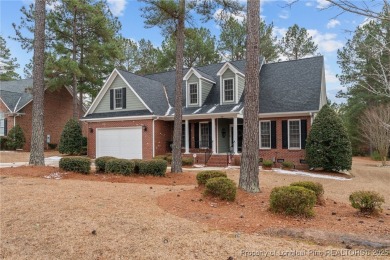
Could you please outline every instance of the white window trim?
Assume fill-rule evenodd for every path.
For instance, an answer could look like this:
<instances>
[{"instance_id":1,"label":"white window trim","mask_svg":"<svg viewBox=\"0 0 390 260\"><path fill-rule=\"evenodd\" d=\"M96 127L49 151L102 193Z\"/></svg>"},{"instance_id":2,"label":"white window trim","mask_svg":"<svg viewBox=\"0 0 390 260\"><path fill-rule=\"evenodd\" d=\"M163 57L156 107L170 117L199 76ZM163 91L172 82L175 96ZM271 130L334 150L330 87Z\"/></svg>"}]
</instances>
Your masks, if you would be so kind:
<instances>
[{"instance_id":1,"label":"white window trim","mask_svg":"<svg viewBox=\"0 0 390 260\"><path fill-rule=\"evenodd\" d=\"M291 150L301 150L301 145L302 147L301 140L301 120L299 119L292 119L288 120L288 149ZM299 123L299 148L297 147L290 147L290 122L292 122L293 121L298 121Z\"/></svg>"},{"instance_id":2,"label":"white window trim","mask_svg":"<svg viewBox=\"0 0 390 260\"><path fill-rule=\"evenodd\" d=\"M119 109L123 109L123 91L121 87L117 88L113 88L114 102L114 110L116 109L121 110ZM121 91L121 103L122 101L121 107L116 107L116 93L115 93L119 88Z\"/></svg>"},{"instance_id":3,"label":"white window trim","mask_svg":"<svg viewBox=\"0 0 390 260\"><path fill-rule=\"evenodd\" d=\"M0 132L0 136L5 136L5 129L6 131L4 122L5 118L5 114L2 112L0 112L0 125L2 122L3 126L4 127L0 128L1 129L3 130L1 131Z\"/></svg>"},{"instance_id":4,"label":"white window trim","mask_svg":"<svg viewBox=\"0 0 390 260\"><path fill-rule=\"evenodd\" d=\"M200 144L202 143L201 132L201 126L202 124L206 124L209 125L209 122L207 121L202 121L204 122L199 122L199 149L209 149L209 147L201 146ZM209 139L206 141L209 142ZM210 132L210 129L209 130ZM210 139L210 136L209 137Z\"/></svg>"},{"instance_id":5,"label":"white window trim","mask_svg":"<svg viewBox=\"0 0 390 260\"><path fill-rule=\"evenodd\" d=\"M271 135L272 135L271 128L272 128L271 125L271 120L262 120L260 121L259 122L259 148L262 149L266 150L270 150L272 146L271 141L272 140ZM264 147L262 146L261 137L261 123L264 122L269 122L269 131L270 135L269 140L270 146L268 147Z\"/></svg>"},{"instance_id":6,"label":"white window trim","mask_svg":"<svg viewBox=\"0 0 390 260\"><path fill-rule=\"evenodd\" d=\"M223 89L222 87L223 95L223 102L226 103L234 103L235 101L236 88L235 87L235 79L233 78L223 78ZM233 82L233 100L226 100L225 97L225 81L227 81L228 80L232 80Z\"/></svg>"},{"instance_id":7,"label":"white window trim","mask_svg":"<svg viewBox=\"0 0 390 260\"><path fill-rule=\"evenodd\" d=\"M198 105L199 103L199 84L196 82L189 82L188 85L188 104L191 105ZM196 92L197 96L197 102L195 103L191 103L191 95L190 86L192 85L196 85L197 91L196 90L197 94Z\"/></svg>"}]
</instances>

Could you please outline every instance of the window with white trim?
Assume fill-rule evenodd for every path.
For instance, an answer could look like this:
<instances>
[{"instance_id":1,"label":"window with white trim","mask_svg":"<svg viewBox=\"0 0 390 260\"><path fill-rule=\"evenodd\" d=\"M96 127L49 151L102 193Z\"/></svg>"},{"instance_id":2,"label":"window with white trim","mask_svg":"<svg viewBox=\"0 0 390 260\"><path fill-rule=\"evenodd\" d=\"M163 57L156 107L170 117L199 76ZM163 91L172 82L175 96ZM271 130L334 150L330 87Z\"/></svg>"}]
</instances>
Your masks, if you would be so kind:
<instances>
[{"instance_id":1,"label":"window with white trim","mask_svg":"<svg viewBox=\"0 0 390 260\"><path fill-rule=\"evenodd\" d=\"M301 137L300 124L300 120L289 120L288 123L288 141L289 149L300 149L301 147Z\"/></svg>"},{"instance_id":2,"label":"window with white trim","mask_svg":"<svg viewBox=\"0 0 390 260\"><path fill-rule=\"evenodd\" d=\"M201 122L199 125L200 129L199 133L200 135L200 139L199 137L200 142L199 147L202 148L209 148L209 124L208 122L204 123Z\"/></svg>"},{"instance_id":3,"label":"window with white trim","mask_svg":"<svg viewBox=\"0 0 390 260\"><path fill-rule=\"evenodd\" d=\"M223 93L224 99L225 102L234 101L234 80L232 79L225 79L224 82L224 89Z\"/></svg>"},{"instance_id":4,"label":"window with white trim","mask_svg":"<svg viewBox=\"0 0 390 260\"><path fill-rule=\"evenodd\" d=\"M5 134L5 125L4 121L5 121L4 113L0 112L0 136L4 136Z\"/></svg>"},{"instance_id":5,"label":"window with white trim","mask_svg":"<svg viewBox=\"0 0 390 260\"><path fill-rule=\"evenodd\" d=\"M190 100L189 104L198 104L198 84L196 83L193 83L189 84L189 102Z\"/></svg>"},{"instance_id":6,"label":"window with white trim","mask_svg":"<svg viewBox=\"0 0 390 260\"><path fill-rule=\"evenodd\" d=\"M260 148L270 149L271 147L271 121L260 121Z\"/></svg>"},{"instance_id":7,"label":"window with white trim","mask_svg":"<svg viewBox=\"0 0 390 260\"><path fill-rule=\"evenodd\" d=\"M115 106L114 104L115 109L119 109L123 107L123 97L122 88L116 88L118 89L114 89L114 98Z\"/></svg>"}]
</instances>

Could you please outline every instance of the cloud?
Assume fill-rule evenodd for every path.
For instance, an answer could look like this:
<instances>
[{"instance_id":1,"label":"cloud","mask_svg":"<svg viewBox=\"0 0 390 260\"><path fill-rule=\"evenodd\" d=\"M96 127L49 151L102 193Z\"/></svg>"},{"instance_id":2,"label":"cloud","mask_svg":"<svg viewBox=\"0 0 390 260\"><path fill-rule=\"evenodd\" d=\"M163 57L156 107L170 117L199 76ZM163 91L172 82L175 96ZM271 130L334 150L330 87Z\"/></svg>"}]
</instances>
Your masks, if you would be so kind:
<instances>
[{"instance_id":1,"label":"cloud","mask_svg":"<svg viewBox=\"0 0 390 260\"><path fill-rule=\"evenodd\" d=\"M126 8L127 0L107 0L110 9L114 16L122 16L125 9Z\"/></svg>"},{"instance_id":2,"label":"cloud","mask_svg":"<svg viewBox=\"0 0 390 260\"><path fill-rule=\"evenodd\" d=\"M276 36L277 38L281 38L285 36L285 35L288 30L287 28L282 28L275 26L273 30L273 34L274 38Z\"/></svg>"},{"instance_id":3,"label":"cloud","mask_svg":"<svg viewBox=\"0 0 390 260\"><path fill-rule=\"evenodd\" d=\"M288 19L289 17L289 12L286 10L281 10L283 11L279 14L279 18L284 19Z\"/></svg>"},{"instance_id":4,"label":"cloud","mask_svg":"<svg viewBox=\"0 0 390 260\"><path fill-rule=\"evenodd\" d=\"M313 3L309 1L304 4L308 7L314 6L313 5Z\"/></svg>"},{"instance_id":5,"label":"cloud","mask_svg":"<svg viewBox=\"0 0 390 260\"><path fill-rule=\"evenodd\" d=\"M329 83L336 83L340 84L339 80L338 79L334 73L326 66L325 67L325 72L326 82Z\"/></svg>"},{"instance_id":6,"label":"cloud","mask_svg":"<svg viewBox=\"0 0 390 260\"><path fill-rule=\"evenodd\" d=\"M359 24L360 29L361 28L366 25L370 23L371 21L375 21L375 19L373 18L365 17L362 23Z\"/></svg>"},{"instance_id":7,"label":"cloud","mask_svg":"<svg viewBox=\"0 0 390 260\"><path fill-rule=\"evenodd\" d=\"M307 31L310 36L312 36L313 40L318 46L321 53L324 52L333 52L344 46L343 42L340 41L336 39L338 34L328 33L323 34L318 31L319 30L313 29L308 29Z\"/></svg>"},{"instance_id":8,"label":"cloud","mask_svg":"<svg viewBox=\"0 0 390 260\"><path fill-rule=\"evenodd\" d=\"M222 20L224 18L228 17L232 17L239 22L242 23L246 17L246 16L245 12L240 12L238 15L227 12L222 10L224 9L217 9L214 14L214 19L218 20Z\"/></svg>"},{"instance_id":9,"label":"cloud","mask_svg":"<svg viewBox=\"0 0 390 260\"><path fill-rule=\"evenodd\" d=\"M331 19L327 24L326 26L328 29L336 27L338 25L340 25L340 21L335 19Z\"/></svg>"},{"instance_id":10,"label":"cloud","mask_svg":"<svg viewBox=\"0 0 390 260\"><path fill-rule=\"evenodd\" d=\"M330 4L331 3L326 0L317 0L317 4L316 8L321 9L327 8Z\"/></svg>"}]
</instances>

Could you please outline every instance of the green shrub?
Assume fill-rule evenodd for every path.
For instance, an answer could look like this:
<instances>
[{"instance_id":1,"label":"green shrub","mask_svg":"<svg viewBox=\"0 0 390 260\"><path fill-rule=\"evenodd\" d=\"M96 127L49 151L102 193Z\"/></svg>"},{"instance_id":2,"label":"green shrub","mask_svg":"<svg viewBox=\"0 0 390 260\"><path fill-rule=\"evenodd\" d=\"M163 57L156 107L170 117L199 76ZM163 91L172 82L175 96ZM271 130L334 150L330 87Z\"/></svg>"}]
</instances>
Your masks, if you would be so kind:
<instances>
[{"instance_id":1,"label":"green shrub","mask_svg":"<svg viewBox=\"0 0 390 260\"><path fill-rule=\"evenodd\" d=\"M217 178L212 178L207 180L205 187L206 187L205 192L206 195L211 195L219 198L223 200L234 201L236 196L236 192L237 188L235 183L231 180L225 177L215 177Z\"/></svg>"},{"instance_id":2,"label":"green shrub","mask_svg":"<svg viewBox=\"0 0 390 260\"><path fill-rule=\"evenodd\" d=\"M378 151L377 152L376 150L372 152L371 156L370 156L372 160L377 161L381 161L382 159Z\"/></svg>"},{"instance_id":3,"label":"green shrub","mask_svg":"<svg viewBox=\"0 0 390 260\"><path fill-rule=\"evenodd\" d=\"M158 159L155 159L151 160L143 160L139 162L139 173L142 174L149 174L157 176L165 176L166 171L167 167L167 161Z\"/></svg>"},{"instance_id":4,"label":"green shrub","mask_svg":"<svg viewBox=\"0 0 390 260\"><path fill-rule=\"evenodd\" d=\"M167 155L158 155L153 158L154 159L168 160L167 159Z\"/></svg>"},{"instance_id":5,"label":"green shrub","mask_svg":"<svg viewBox=\"0 0 390 260\"><path fill-rule=\"evenodd\" d=\"M120 174L125 175L129 175L134 172L135 165L133 161L125 159L110 159L112 160L108 160L105 167L105 172L110 173Z\"/></svg>"},{"instance_id":6,"label":"green shrub","mask_svg":"<svg viewBox=\"0 0 390 260\"><path fill-rule=\"evenodd\" d=\"M79 172L85 174L89 174L91 166L91 162L89 158L81 157L64 157L60 159L59 164L59 168L60 168L67 171Z\"/></svg>"},{"instance_id":7,"label":"green shrub","mask_svg":"<svg viewBox=\"0 0 390 260\"><path fill-rule=\"evenodd\" d=\"M0 149L3 150L4 150L8 149L7 142L8 142L8 138L5 136L1 136L0 139Z\"/></svg>"},{"instance_id":8,"label":"green shrub","mask_svg":"<svg viewBox=\"0 0 390 260\"><path fill-rule=\"evenodd\" d=\"M351 143L346 128L345 128L341 119L328 104L323 106L313 122L306 144L305 151L306 149L306 159L310 168L322 168L328 171L335 171L350 170L352 163L352 152Z\"/></svg>"},{"instance_id":9,"label":"green shrub","mask_svg":"<svg viewBox=\"0 0 390 260\"><path fill-rule=\"evenodd\" d=\"M131 160L134 164L134 173L138 174L139 172L139 165L142 160L140 159L131 159Z\"/></svg>"},{"instance_id":10,"label":"green shrub","mask_svg":"<svg viewBox=\"0 0 390 260\"><path fill-rule=\"evenodd\" d=\"M172 155L171 154L167 154L166 157L166 159L165 159L168 163L169 164L173 163L172 162Z\"/></svg>"},{"instance_id":11,"label":"green shrub","mask_svg":"<svg viewBox=\"0 0 390 260\"><path fill-rule=\"evenodd\" d=\"M313 208L316 202L316 197L315 192L307 189L303 187L293 186L284 186L280 187L277 187L272 190L270 196L270 210L276 213L282 213L288 215L293 215L309 217L314 215Z\"/></svg>"},{"instance_id":12,"label":"green shrub","mask_svg":"<svg viewBox=\"0 0 390 260\"><path fill-rule=\"evenodd\" d=\"M66 124L61 135L61 136L59 144L58 149L61 154L80 154L83 144L82 130L78 121L74 119L70 119Z\"/></svg>"},{"instance_id":13,"label":"green shrub","mask_svg":"<svg viewBox=\"0 0 390 260\"><path fill-rule=\"evenodd\" d=\"M295 182L290 184L290 186L296 186L303 187L310 190L314 191L316 195L317 200L317 204L321 204L323 203L323 199L324 189L322 184L317 182L306 181L303 181L299 182Z\"/></svg>"},{"instance_id":14,"label":"green shrub","mask_svg":"<svg viewBox=\"0 0 390 260\"><path fill-rule=\"evenodd\" d=\"M13 150L18 149L22 149L26 141L25 138L22 128L18 125L15 125L8 133L8 139L6 144L8 148Z\"/></svg>"},{"instance_id":15,"label":"green shrub","mask_svg":"<svg viewBox=\"0 0 390 260\"><path fill-rule=\"evenodd\" d=\"M290 169L294 168L294 164L293 162L285 161L283 162L282 163L282 168L286 169Z\"/></svg>"},{"instance_id":16,"label":"green shrub","mask_svg":"<svg viewBox=\"0 0 390 260\"><path fill-rule=\"evenodd\" d=\"M372 191L357 191L352 193L349 197L349 199L353 208L359 209L361 213L367 213L371 214L371 213L379 211L379 212L382 211L381 205L385 202L384 197L379 194L379 193Z\"/></svg>"},{"instance_id":17,"label":"green shrub","mask_svg":"<svg viewBox=\"0 0 390 260\"><path fill-rule=\"evenodd\" d=\"M273 161L271 160L263 160L262 165L263 167L270 168L273 166Z\"/></svg>"},{"instance_id":18,"label":"green shrub","mask_svg":"<svg viewBox=\"0 0 390 260\"><path fill-rule=\"evenodd\" d=\"M106 166L106 165L109 160L116 159L115 157L109 156L101 156L103 157L96 158L95 161L96 172L105 172Z\"/></svg>"},{"instance_id":19,"label":"green shrub","mask_svg":"<svg viewBox=\"0 0 390 260\"><path fill-rule=\"evenodd\" d=\"M221 171L213 170L208 170L206 171L202 171L197 174L196 178L199 186L204 185L206 184L207 180L212 179L210 178L223 177L227 177L226 173Z\"/></svg>"},{"instance_id":20,"label":"green shrub","mask_svg":"<svg viewBox=\"0 0 390 260\"><path fill-rule=\"evenodd\" d=\"M53 150L57 148L57 144L53 143L48 143L49 150L50 149L52 149Z\"/></svg>"},{"instance_id":21,"label":"green shrub","mask_svg":"<svg viewBox=\"0 0 390 260\"><path fill-rule=\"evenodd\" d=\"M183 157L182 160L182 165L185 166L192 166L193 164L193 158L191 157Z\"/></svg>"}]
</instances>

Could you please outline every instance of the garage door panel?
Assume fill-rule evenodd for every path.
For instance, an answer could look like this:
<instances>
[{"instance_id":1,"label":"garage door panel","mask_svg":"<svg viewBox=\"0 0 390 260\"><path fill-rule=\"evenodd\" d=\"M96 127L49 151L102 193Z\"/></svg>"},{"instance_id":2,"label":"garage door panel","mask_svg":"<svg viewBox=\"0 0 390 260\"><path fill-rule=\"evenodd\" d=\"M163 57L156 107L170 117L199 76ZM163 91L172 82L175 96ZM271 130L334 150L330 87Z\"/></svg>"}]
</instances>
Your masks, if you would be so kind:
<instances>
[{"instance_id":1,"label":"garage door panel","mask_svg":"<svg viewBox=\"0 0 390 260\"><path fill-rule=\"evenodd\" d=\"M131 159L142 159L142 131L141 127L137 128L119 128L101 129L97 129L96 134L96 157L107 156L113 156L118 158Z\"/></svg>"}]
</instances>

